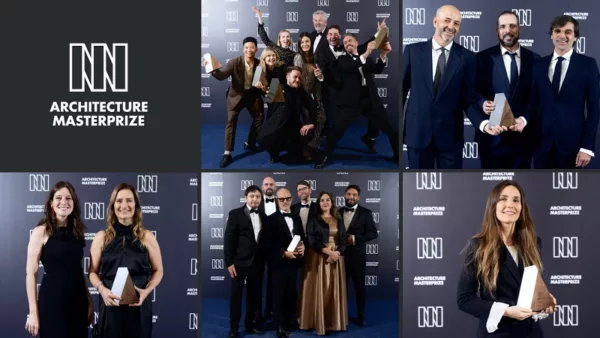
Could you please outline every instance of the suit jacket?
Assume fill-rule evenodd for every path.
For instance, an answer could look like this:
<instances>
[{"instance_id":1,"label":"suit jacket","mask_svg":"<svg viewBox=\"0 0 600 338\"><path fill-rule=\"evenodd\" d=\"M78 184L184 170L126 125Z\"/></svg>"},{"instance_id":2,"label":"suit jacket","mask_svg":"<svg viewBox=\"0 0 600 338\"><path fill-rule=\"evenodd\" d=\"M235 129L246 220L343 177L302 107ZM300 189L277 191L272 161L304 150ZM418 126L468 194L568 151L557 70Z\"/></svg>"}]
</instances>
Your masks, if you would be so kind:
<instances>
[{"instance_id":1,"label":"suit jacket","mask_svg":"<svg viewBox=\"0 0 600 338\"><path fill-rule=\"evenodd\" d=\"M226 103L228 110L233 110L237 105L246 91L244 88L246 73L246 69L244 56L240 56L230 60L222 69L215 70L211 73L214 78L221 81L226 79L231 75L231 81L228 89L226 95L227 100ZM262 105L261 90L252 86L248 91L251 95L255 96L257 101L255 104ZM253 68L253 75L259 63L259 60L255 58Z\"/></svg>"},{"instance_id":2,"label":"suit jacket","mask_svg":"<svg viewBox=\"0 0 600 338\"><path fill-rule=\"evenodd\" d=\"M552 54L539 59L534 65L532 80L530 107L525 115L529 123L526 127L533 128L536 135L536 149L544 152L551 149L553 142L556 142L557 149L560 153L568 155L577 154L580 148L584 148L594 152L600 113L600 78L598 66L596 60L590 57L573 52L570 61L562 86L558 95L554 94L553 87L548 75ZM587 107L587 119L585 115Z\"/></svg>"},{"instance_id":3,"label":"suit jacket","mask_svg":"<svg viewBox=\"0 0 600 338\"><path fill-rule=\"evenodd\" d=\"M328 46L327 36L329 27L326 27L323 32L321 38L317 47L314 51L314 55L321 51L321 49L322 49ZM317 36L317 31L315 30L310 33L311 43L311 49L313 47Z\"/></svg>"},{"instance_id":4,"label":"suit jacket","mask_svg":"<svg viewBox=\"0 0 600 338\"><path fill-rule=\"evenodd\" d=\"M318 206L316 202L311 202L309 208L309 217L316 214L318 210ZM293 204L291 207L291 212L295 214L300 215L301 205L300 201L299 203Z\"/></svg>"},{"instance_id":5,"label":"suit jacket","mask_svg":"<svg viewBox=\"0 0 600 338\"><path fill-rule=\"evenodd\" d=\"M346 233L349 236L354 234L355 243L352 245L348 245L345 251L345 256L353 256L349 259L364 261L366 260L366 243L378 237L378 234L373 217L372 211L358 204ZM342 216L344 213L344 208L340 208L338 211ZM364 263L361 267L365 267Z\"/></svg>"},{"instance_id":6,"label":"suit jacket","mask_svg":"<svg viewBox=\"0 0 600 338\"><path fill-rule=\"evenodd\" d=\"M263 197L260 204L258 208L259 211L266 216L265 205L267 203L265 200L265 196L263 193ZM275 196L277 195L275 194L274 193L273 197L275 200L271 203L274 203L276 207L276 212L280 211L279 210L279 207Z\"/></svg>"},{"instance_id":7,"label":"suit jacket","mask_svg":"<svg viewBox=\"0 0 600 338\"><path fill-rule=\"evenodd\" d=\"M425 42L410 44L405 47L403 55L403 97L405 108L404 143L409 147L420 149L426 148L435 136L435 145L440 150L450 151L463 147L464 141L464 112L475 127L479 126L486 117L481 107L477 107L477 94L474 88L475 82L475 54L454 42L451 48L439 91L434 97L432 58L432 39ZM410 90L410 100L406 101Z\"/></svg>"},{"instance_id":8,"label":"suit jacket","mask_svg":"<svg viewBox=\"0 0 600 338\"><path fill-rule=\"evenodd\" d=\"M377 92L377 88L374 81L373 74L379 74L385 69L385 64L379 57L375 62L372 57L367 57L364 65L360 59L360 55L354 57L347 54L341 56L336 60L331 65L338 89L336 95L336 105L341 106L358 106L361 98L362 77L359 68L362 68L371 101L374 106L384 106Z\"/></svg>"},{"instance_id":9,"label":"suit jacket","mask_svg":"<svg viewBox=\"0 0 600 338\"><path fill-rule=\"evenodd\" d=\"M520 68L517 86L514 92L511 92L510 80L506 72L501 48L499 44L480 52L476 55L477 61L476 78L476 86L478 93L478 105L482 106L485 100L493 101L496 93L504 93L515 117L525 116L529 102L531 87L533 67L535 61L541 57L539 55L522 46L520 48ZM522 145L523 138L521 133L511 132L507 132L494 136L481 132L478 124L476 127L476 141L482 146L488 145L491 146L503 143L515 145ZM524 132L526 135L531 128L525 128Z\"/></svg>"},{"instance_id":10,"label":"suit jacket","mask_svg":"<svg viewBox=\"0 0 600 338\"><path fill-rule=\"evenodd\" d=\"M479 288L476 276L476 267L474 263L470 263L479 244L479 240L471 239L466 250L466 257L459 280L457 294L457 302L459 309L480 319L478 337L497 337L504 333L503 337L522 337L541 338L540 324L529 318L522 321L503 316L498 326L498 330L491 334L487 332L486 323L494 302L501 302L514 307L517 302L524 270L523 261L520 254L518 259L519 265L517 266L506 246L502 246L499 259L499 272L496 281L496 290L493 295L483 288L483 282ZM537 243L541 254L541 240L538 236Z\"/></svg>"},{"instance_id":11,"label":"suit jacket","mask_svg":"<svg viewBox=\"0 0 600 338\"><path fill-rule=\"evenodd\" d=\"M307 237L311 248L316 252L320 254L322 250L329 241L329 233L330 235L329 225L325 221L320 218L320 215L316 215L308 219L307 226ZM347 236L345 227L342 220L338 220L338 234L339 244L336 251L339 251L343 255L347 246Z\"/></svg>"},{"instance_id":12,"label":"suit jacket","mask_svg":"<svg viewBox=\"0 0 600 338\"><path fill-rule=\"evenodd\" d=\"M292 213L293 229L293 234L290 233L288 225L280 210L267 218L269 233L269 259L274 269L291 270L301 267L303 260L299 257L293 260L288 259L283 256L293 238L293 235L298 235L303 243L306 243L306 238L300 217Z\"/></svg>"},{"instance_id":13,"label":"suit jacket","mask_svg":"<svg viewBox=\"0 0 600 338\"><path fill-rule=\"evenodd\" d=\"M258 241L255 239L253 226L251 220L249 210L245 204L243 207L231 210L228 217L224 237L224 247L225 263L228 268L233 264L237 266L247 267L252 265L257 254L260 262L262 261L266 252L263 239L264 232L266 224L266 215L259 211L259 217L261 224L261 231L259 234Z\"/></svg>"}]
</instances>

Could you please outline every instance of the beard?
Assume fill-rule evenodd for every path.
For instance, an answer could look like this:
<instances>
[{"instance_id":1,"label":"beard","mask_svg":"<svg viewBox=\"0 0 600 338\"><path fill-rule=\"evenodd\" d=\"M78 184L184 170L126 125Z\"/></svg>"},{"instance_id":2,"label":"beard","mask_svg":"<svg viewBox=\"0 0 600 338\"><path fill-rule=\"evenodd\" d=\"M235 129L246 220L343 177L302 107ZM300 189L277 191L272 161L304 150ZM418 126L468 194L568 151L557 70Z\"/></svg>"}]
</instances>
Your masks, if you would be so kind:
<instances>
[{"instance_id":1,"label":"beard","mask_svg":"<svg viewBox=\"0 0 600 338\"><path fill-rule=\"evenodd\" d=\"M519 39L519 35L517 34L506 34L501 38L499 35L498 37L500 44L505 47L509 48L513 47L518 43ZM512 37L512 41L508 42L505 41L504 38L509 36Z\"/></svg>"}]
</instances>

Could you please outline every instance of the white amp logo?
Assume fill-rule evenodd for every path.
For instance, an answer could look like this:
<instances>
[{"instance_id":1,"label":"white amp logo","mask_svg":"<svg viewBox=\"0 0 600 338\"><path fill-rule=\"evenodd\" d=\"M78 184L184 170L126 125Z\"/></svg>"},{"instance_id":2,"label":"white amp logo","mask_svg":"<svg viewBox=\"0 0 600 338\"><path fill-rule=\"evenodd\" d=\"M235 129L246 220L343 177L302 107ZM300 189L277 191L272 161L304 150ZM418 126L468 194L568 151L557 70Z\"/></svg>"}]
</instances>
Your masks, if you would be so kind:
<instances>
[{"instance_id":1,"label":"white amp logo","mask_svg":"<svg viewBox=\"0 0 600 338\"><path fill-rule=\"evenodd\" d=\"M463 152L463 158L466 159L476 159L479 157L478 154L478 143L476 142L466 142L464 143Z\"/></svg>"},{"instance_id":2,"label":"white amp logo","mask_svg":"<svg viewBox=\"0 0 600 338\"><path fill-rule=\"evenodd\" d=\"M29 177L29 191L32 192L48 192L49 190L49 174L30 174Z\"/></svg>"},{"instance_id":3,"label":"white amp logo","mask_svg":"<svg viewBox=\"0 0 600 338\"><path fill-rule=\"evenodd\" d=\"M70 92L84 92L86 83L91 92L107 92L107 84L113 92L128 92L128 43L116 43L112 44L112 49L107 43L92 43L89 50L85 43L70 43L70 57L69 61L70 73ZM86 63L90 64L90 75L86 70ZM112 65L109 67L108 62Z\"/></svg>"},{"instance_id":4,"label":"white amp logo","mask_svg":"<svg viewBox=\"0 0 600 338\"><path fill-rule=\"evenodd\" d=\"M460 45L474 52L479 52L479 47L480 37L478 36L467 35L463 36L460 36Z\"/></svg>"},{"instance_id":5,"label":"white amp logo","mask_svg":"<svg viewBox=\"0 0 600 338\"><path fill-rule=\"evenodd\" d=\"M443 306L418 306L418 328L424 328L443 327Z\"/></svg>"},{"instance_id":6,"label":"white amp logo","mask_svg":"<svg viewBox=\"0 0 600 338\"><path fill-rule=\"evenodd\" d=\"M406 8L405 11L405 24L408 25L425 25L426 13L425 8Z\"/></svg>"},{"instance_id":7,"label":"white amp logo","mask_svg":"<svg viewBox=\"0 0 600 338\"><path fill-rule=\"evenodd\" d=\"M104 220L105 218L105 203L101 202L85 202L84 205L84 219L89 220Z\"/></svg>"},{"instance_id":8,"label":"white amp logo","mask_svg":"<svg viewBox=\"0 0 600 338\"><path fill-rule=\"evenodd\" d=\"M518 16L519 22L519 26L531 26L532 20L532 10L530 9L512 9L512 12L516 14Z\"/></svg>"},{"instance_id":9,"label":"white amp logo","mask_svg":"<svg viewBox=\"0 0 600 338\"><path fill-rule=\"evenodd\" d=\"M189 330L197 330L198 328L198 314L196 313L190 313L189 316Z\"/></svg>"},{"instance_id":10,"label":"white amp logo","mask_svg":"<svg viewBox=\"0 0 600 338\"><path fill-rule=\"evenodd\" d=\"M191 258L190 263L190 275L194 276L197 275L198 271L198 260L194 258Z\"/></svg>"},{"instance_id":11,"label":"white amp logo","mask_svg":"<svg viewBox=\"0 0 600 338\"><path fill-rule=\"evenodd\" d=\"M553 190L568 189L572 189L574 190L578 189L578 173L568 172L553 172Z\"/></svg>"},{"instance_id":12,"label":"white amp logo","mask_svg":"<svg viewBox=\"0 0 600 338\"><path fill-rule=\"evenodd\" d=\"M416 173L416 190L442 190L442 173L438 172L439 173L427 172L423 172L419 173Z\"/></svg>"},{"instance_id":13,"label":"white amp logo","mask_svg":"<svg viewBox=\"0 0 600 338\"><path fill-rule=\"evenodd\" d=\"M586 38L584 37L579 37L576 41L576 49L577 53L581 54L585 54L586 50Z\"/></svg>"},{"instance_id":14,"label":"white amp logo","mask_svg":"<svg viewBox=\"0 0 600 338\"><path fill-rule=\"evenodd\" d=\"M418 250L417 259L443 259L443 239L440 237L420 237L417 238L418 244Z\"/></svg>"},{"instance_id":15,"label":"white amp logo","mask_svg":"<svg viewBox=\"0 0 600 338\"><path fill-rule=\"evenodd\" d=\"M557 305L557 309L553 314L553 326L578 326L578 305Z\"/></svg>"},{"instance_id":16,"label":"white amp logo","mask_svg":"<svg viewBox=\"0 0 600 338\"><path fill-rule=\"evenodd\" d=\"M137 191L141 193L156 193L157 191L157 186L158 182L157 179L157 175L138 175L137 178Z\"/></svg>"},{"instance_id":17,"label":"white amp logo","mask_svg":"<svg viewBox=\"0 0 600 338\"><path fill-rule=\"evenodd\" d=\"M578 258L578 237L553 237L553 258Z\"/></svg>"}]
</instances>

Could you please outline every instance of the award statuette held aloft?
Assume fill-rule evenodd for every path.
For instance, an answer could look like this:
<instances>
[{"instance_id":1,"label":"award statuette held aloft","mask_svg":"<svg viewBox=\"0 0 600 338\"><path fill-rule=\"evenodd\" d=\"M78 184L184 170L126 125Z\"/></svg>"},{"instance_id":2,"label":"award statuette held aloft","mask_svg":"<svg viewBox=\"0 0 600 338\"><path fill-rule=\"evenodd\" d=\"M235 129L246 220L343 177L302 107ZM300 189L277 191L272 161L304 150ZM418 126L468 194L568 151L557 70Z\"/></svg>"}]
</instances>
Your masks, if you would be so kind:
<instances>
[{"instance_id":1,"label":"award statuette held aloft","mask_svg":"<svg viewBox=\"0 0 600 338\"><path fill-rule=\"evenodd\" d=\"M119 305L127 305L136 304L139 300L139 296L135 288L130 276L128 269L125 267L119 267L111 289L111 292L121 298L121 300L114 300Z\"/></svg>"},{"instance_id":2,"label":"award statuette held aloft","mask_svg":"<svg viewBox=\"0 0 600 338\"><path fill-rule=\"evenodd\" d=\"M252 82L252 86L256 85L259 82L261 82L264 88L268 86L268 82L266 77L266 73L265 73L260 65L258 65L255 70L254 75Z\"/></svg>"},{"instance_id":3,"label":"award statuette held aloft","mask_svg":"<svg viewBox=\"0 0 600 338\"><path fill-rule=\"evenodd\" d=\"M377 37L375 40L376 48L382 51L383 51L384 48L386 43L388 42L388 29L389 28L385 27L381 29L377 35Z\"/></svg>"},{"instance_id":4,"label":"award statuette held aloft","mask_svg":"<svg viewBox=\"0 0 600 338\"><path fill-rule=\"evenodd\" d=\"M529 266L524 269L523 277L517 305L526 308L530 309L535 312L543 311L549 307L555 307L554 301L545 284L536 266L534 264L533 266Z\"/></svg>"},{"instance_id":5,"label":"award statuette held aloft","mask_svg":"<svg viewBox=\"0 0 600 338\"><path fill-rule=\"evenodd\" d=\"M212 56L208 53L203 56L203 59L207 61L205 68L206 73L210 73L214 71L223 67L221 63L213 56Z\"/></svg>"},{"instance_id":6,"label":"award statuette held aloft","mask_svg":"<svg viewBox=\"0 0 600 338\"><path fill-rule=\"evenodd\" d=\"M266 95L265 101L268 103L276 103L285 102L285 100L281 86L278 78L273 78L271 81L269 88L269 92Z\"/></svg>"},{"instance_id":7,"label":"award statuette held aloft","mask_svg":"<svg viewBox=\"0 0 600 338\"><path fill-rule=\"evenodd\" d=\"M517 123L516 122L512 111L504 93L496 93L494 100L495 108L490 117L489 122L490 127L500 126L509 127Z\"/></svg>"}]
</instances>

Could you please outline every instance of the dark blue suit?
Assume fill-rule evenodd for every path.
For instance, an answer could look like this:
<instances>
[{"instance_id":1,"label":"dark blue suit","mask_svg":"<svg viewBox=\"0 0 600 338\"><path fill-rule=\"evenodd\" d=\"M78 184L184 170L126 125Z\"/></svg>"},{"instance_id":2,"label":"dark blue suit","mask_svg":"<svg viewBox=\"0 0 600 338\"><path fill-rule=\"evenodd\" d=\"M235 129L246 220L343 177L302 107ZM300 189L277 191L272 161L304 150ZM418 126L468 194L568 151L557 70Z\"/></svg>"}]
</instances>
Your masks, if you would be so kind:
<instances>
[{"instance_id":1,"label":"dark blue suit","mask_svg":"<svg viewBox=\"0 0 600 338\"><path fill-rule=\"evenodd\" d=\"M482 108L477 106L477 94L474 88L475 82L475 54L454 42L451 47L438 94L434 96L432 60L432 39L425 42L406 45L403 55L403 97L405 106L404 141L408 148L409 165L410 169L433 169L436 161L439 169L462 169L462 151L464 144L464 110L474 126L479 126L484 119ZM410 98L406 103L409 90Z\"/></svg>"},{"instance_id":2,"label":"dark blue suit","mask_svg":"<svg viewBox=\"0 0 600 338\"><path fill-rule=\"evenodd\" d=\"M596 60L592 58L573 52L571 56L566 74L558 95L555 95L548 73L553 54L543 57L534 64L530 106L527 112L528 128L533 128L535 135L534 165L536 169L566 169L575 168L576 157L581 147L594 152L600 113L600 76ZM585 115L587 107L587 118Z\"/></svg>"},{"instance_id":3,"label":"dark blue suit","mask_svg":"<svg viewBox=\"0 0 600 338\"><path fill-rule=\"evenodd\" d=\"M518 80L515 90L511 93L511 84L505 68L501 47L499 44L477 53L477 90L480 94L478 103L480 107L487 100L493 101L496 93L504 93L516 119L526 113L531 87L532 72L534 63L541 56L525 48L520 46L520 67ZM532 149L532 135L531 128L524 128L523 133L508 131L496 136L481 132L477 124L476 129L475 141L479 144L481 164L482 169L527 169L531 167Z\"/></svg>"}]
</instances>

